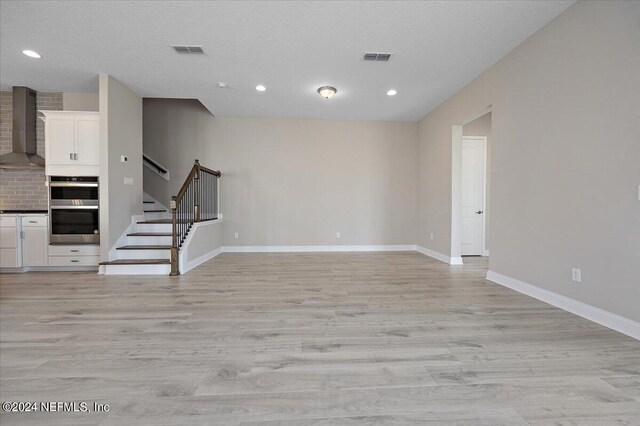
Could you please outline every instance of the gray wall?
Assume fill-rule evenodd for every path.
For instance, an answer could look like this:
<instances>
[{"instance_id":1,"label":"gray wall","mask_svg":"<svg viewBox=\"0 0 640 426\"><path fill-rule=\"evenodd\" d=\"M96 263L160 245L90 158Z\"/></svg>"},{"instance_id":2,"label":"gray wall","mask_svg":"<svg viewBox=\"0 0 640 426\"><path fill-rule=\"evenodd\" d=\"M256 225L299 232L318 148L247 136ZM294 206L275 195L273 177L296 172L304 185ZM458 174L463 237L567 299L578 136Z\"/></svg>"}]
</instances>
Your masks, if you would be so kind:
<instances>
[{"instance_id":1,"label":"gray wall","mask_svg":"<svg viewBox=\"0 0 640 426\"><path fill-rule=\"evenodd\" d=\"M144 190L160 201L166 201L170 195L175 194L192 165L193 158L199 157L202 165L222 171L221 190L221 207L224 218L225 245L327 245L414 244L417 227L417 124L411 123L307 120L291 119L218 119L213 117L197 102L156 99L147 99L144 104L144 151L169 168L172 178L169 184L151 173L145 172ZM341 232L341 239L336 238L336 232Z\"/></svg>"},{"instance_id":2,"label":"gray wall","mask_svg":"<svg viewBox=\"0 0 640 426\"><path fill-rule=\"evenodd\" d=\"M67 111L99 111L99 93L83 92L63 92L63 108Z\"/></svg>"},{"instance_id":3,"label":"gray wall","mask_svg":"<svg viewBox=\"0 0 640 426\"><path fill-rule=\"evenodd\" d=\"M142 99L125 86L109 75L100 74L100 207L101 259L107 261L111 249L131 223L132 215L138 215L143 213L142 200ZM133 177L133 185L124 185L124 177ZM120 155L127 155L128 162L120 162Z\"/></svg>"},{"instance_id":4,"label":"gray wall","mask_svg":"<svg viewBox=\"0 0 640 426\"><path fill-rule=\"evenodd\" d=\"M143 153L159 163L170 171L170 180L167 181L146 167L143 167L144 191L163 204L168 207L171 196L176 195L198 156L200 147L207 137L202 125L214 117L198 100L178 99L167 99L145 98L143 102Z\"/></svg>"},{"instance_id":5,"label":"gray wall","mask_svg":"<svg viewBox=\"0 0 640 426\"><path fill-rule=\"evenodd\" d=\"M225 221L226 245L338 245L415 244L417 193L417 123L307 120L295 119L211 119L207 124L208 139L201 149L201 161L223 171L221 201ZM239 232L239 239L234 239L234 232ZM341 232L341 239L336 239L336 232Z\"/></svg>"},{"instance_id":6,"label":"gray wall","mask_svg":"<svg viewBox=\"0 0 640 426\"><path fill-rule=\"evenodd\" d=\"M485 218L485 248L490 249L490 221L491 209L490 205L491 187L491 144L492 140L491 135L491 113L489 112L468 123L463 126L463 136L485 136L487 139L487 144L486 148L487 152L486 163L486 187L485 202L486 204L484 212Z\"/></svg>"},{"instance_id":7,"label":"gray wall","mask_svg":"<svg viewBox=\"0 0 640 426\"><path fill-rule=\"evenodd\" d=\"M463 124L490 105L492 110L491 254L490 269L494 271L632 319L640 321L640 203L637 198L640 174L640 2L578 2L488 70L421 120L419 124L419 225L418 244L446 254L451 251L451 155L452 125ZM571 267L582 268L582 283L571 282ZM436 238L431 242L428 232L434 232Z\"/></svg>"},{"instance_id":8,"label":"gray wall","mask_svg":"<svg viewBox=\"0 0 640 426\"><path fill-rule=\"evenodd\" d=\"M46 210L48 206L48 196L44 169L39 170L19 169L0 169L0 209L23 209ZM0 154L11 152L12 148L12 116L12 92L2 91L0 95ZM37 92L37 110L63 110L63 92ZM44 158L45 154L44 133L44 122L38 118L36 124L37 154Z\"/></svg>"}]
</instances>

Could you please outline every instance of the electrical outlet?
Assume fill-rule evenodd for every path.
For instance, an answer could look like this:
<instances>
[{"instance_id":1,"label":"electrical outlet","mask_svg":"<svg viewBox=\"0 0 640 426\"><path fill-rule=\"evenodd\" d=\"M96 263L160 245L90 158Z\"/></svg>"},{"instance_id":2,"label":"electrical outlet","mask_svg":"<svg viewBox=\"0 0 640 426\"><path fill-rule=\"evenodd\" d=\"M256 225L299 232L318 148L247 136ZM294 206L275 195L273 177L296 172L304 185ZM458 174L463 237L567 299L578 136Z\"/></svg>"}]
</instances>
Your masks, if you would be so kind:
<instances>
[{"instance_id":1,"label":"electrical outlet","mask_svg":"<svg viewBox=\"0 0 640 426\"><path fill-rule=\"evenodd\" d=\"M236 232L234 234L234 239L238 239L239 238L239 234L240 233Z\"/></svg>"},{"instance_id":2,"label":"electrical outlet","mask_svg":"<svg viewBox=\"0 0 640 426\"><path fill-rule=\"evenodd\" d=\"M576 282L581 282L581 270L577 268L572 268L572 280Z\"/></svg>"},{"instance_id":3,"label":"electrical outlet","mask_svg":"<svg viewBox=\"0 0 640 426\"><path fill-rule=\"evenodd\" d=\"M341 234L340 232L336 232L336 238L340 239L341 238Z\"/></svg>"},{"instance_id":4,"label":"electrical outlet","mask_svg":"<svg viewBox=\"0 0 640 426\"><path fill-rule=\"evenodd\" d=\"M430 233L430 239L433 240L434 240L434 234L432 233Z\"/></svg>"},{"instance_id":5,"label":"electrical outlet","mask_svg":"<svg viewBox=\"0 0 640 426\"><path fill-rule=\"evenodd\" d=\"M127 185L132 186L133 184L133 178L129 177L124 177L124 185Z\"/></svg>"}]
</instances>

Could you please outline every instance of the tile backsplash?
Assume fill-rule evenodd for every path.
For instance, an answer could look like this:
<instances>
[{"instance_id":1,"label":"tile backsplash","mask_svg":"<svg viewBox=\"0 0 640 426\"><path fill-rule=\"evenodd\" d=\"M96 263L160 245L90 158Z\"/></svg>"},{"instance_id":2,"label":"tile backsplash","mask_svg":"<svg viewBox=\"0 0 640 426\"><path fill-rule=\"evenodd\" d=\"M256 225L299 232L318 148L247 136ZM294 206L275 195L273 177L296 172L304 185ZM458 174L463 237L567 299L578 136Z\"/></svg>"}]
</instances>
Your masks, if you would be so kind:
<instances>
[{"instance_id":1,"label":"tile backsplash","mask_svg":"<svg viewBox=\"0 0 640 426\"><path fill-rule=\"evenodd\" d=\"M0 209L33 209L44 210L48 209L46 180L44 169L0 169ZM11 152L12 146L12 92L2 91L0 95L0 155ZM62 92L37 92L37 110L63 110L63 97ZM44 158L45 154L44 139L44 122L38 118L36 131L37 141L37 154Z\"/></svg>"}]
</instances>

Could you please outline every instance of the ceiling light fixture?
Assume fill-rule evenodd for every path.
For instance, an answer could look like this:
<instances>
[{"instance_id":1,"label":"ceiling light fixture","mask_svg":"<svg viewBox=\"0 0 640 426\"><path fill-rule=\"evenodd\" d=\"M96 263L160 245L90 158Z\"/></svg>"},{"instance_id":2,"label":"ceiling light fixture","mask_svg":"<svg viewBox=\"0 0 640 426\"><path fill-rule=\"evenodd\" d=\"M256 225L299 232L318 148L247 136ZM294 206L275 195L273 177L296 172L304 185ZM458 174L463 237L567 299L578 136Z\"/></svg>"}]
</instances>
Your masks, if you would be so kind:
<instances>
[{"instance_id":1,"label":"ceiling light fixture","mask_svg":"<svg viewBox=\"0 0 640 426\"><path fill-rule=\"evenodd\" d=\"M397 93L398 92L394 89L392 89L387 92L388 97L389 96L395 96Z\"/></svg>"},{"instance_id":2,"label":"ceiling light fixture","mask_svg":"<svg viewBox=\"0 0 640 426\"><path fill-rule=\"evenodd\" d=\"M323 86L319 88L318 87L317 91L320 95L326 99L328 99L332 97L337 91L334 87L328 86Z\"/></svg>"},{"instance_id":3,"label":"ceiling light fixture","mask_svg":"<svg viewBox=\"0 0 640 426\"><path fill-rule=\"evenodd\" d=\"M39 59L41 58L41 55L36 52L32 50L23 50L22 53L27 56L32 58Z\"/></svg>"},{"instance_id":4,"label":"ceiling light fixture","mask_svg":"<svg viewBox=\"0 0 640 426\"><path fill-rule=\"evenodd\" d=\"M262 92L266 91L266 87L263 85L258 85L257 87L256 85L256 90L260 92Z\"/></svg>"},{"instance_id":5,"label":"ceiling light fixture","mask_svg":"<svg viewBox=\"0 0 640 426\"><path fill-rule=\"evenodd\" d=\"M219 88L226 88L227 86L228 85L224 82L218 82L217 85Z\"/></svg>"}]
</instances>

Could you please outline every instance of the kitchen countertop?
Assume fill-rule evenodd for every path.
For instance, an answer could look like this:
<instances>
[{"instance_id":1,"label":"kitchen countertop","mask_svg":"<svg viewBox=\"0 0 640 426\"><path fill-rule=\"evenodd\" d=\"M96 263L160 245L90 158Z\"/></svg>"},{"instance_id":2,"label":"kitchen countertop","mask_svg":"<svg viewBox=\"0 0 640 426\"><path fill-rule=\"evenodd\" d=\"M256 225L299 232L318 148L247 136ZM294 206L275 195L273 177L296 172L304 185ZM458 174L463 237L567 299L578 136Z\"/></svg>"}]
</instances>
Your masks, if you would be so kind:
<instances>
[{"instance_id":1,"label":"kitchen countertop","mask_svg":"<svg viewBox=\"0 0 640 426\"><path fill-rule=\"evenodd\" d=\"M1 211L0 209L0 214L46 214L49 212L46 210L27 210L7 209L2 209Z\"/></svg>"}]
</instances>

